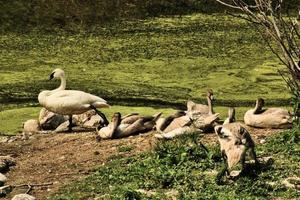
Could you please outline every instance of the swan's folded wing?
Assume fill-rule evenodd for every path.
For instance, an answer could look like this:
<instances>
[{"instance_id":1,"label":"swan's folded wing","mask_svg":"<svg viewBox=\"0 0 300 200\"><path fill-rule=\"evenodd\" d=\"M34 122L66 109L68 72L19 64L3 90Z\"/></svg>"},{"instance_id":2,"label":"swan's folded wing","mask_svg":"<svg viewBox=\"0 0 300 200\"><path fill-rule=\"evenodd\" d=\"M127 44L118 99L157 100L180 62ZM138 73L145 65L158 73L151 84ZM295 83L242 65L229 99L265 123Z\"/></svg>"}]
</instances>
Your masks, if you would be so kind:
<instances>
[{"instance_id":1,"label":"swan's folded wing","mask_svg":"<svg viewBox=\"0 0 300 200\"><path fill-rule=\"evenodd\" d=\"M89 109L90 105L94 105L95 107L99 107L98 103L99 104L101 104L101 107L107 107L106 101L101 98L91 94L80 91L72 90L64 90L53 93L52 95L48 96L46 102L45 107L50 110L57 113L64 114L81 114L81 113L86 111Z\"/></svg>"},{"instance_id":2,"label":"swan's folded wing","mask_svg":"<svg viewBox=\"0 0 300 200\"><path fill-rule=\"evenodd\" d=\"M82 91L72 90L64 90L56 92L55 93L47 97L49 98L46 99L53 101L61 102L64 104L82 104L80 105L88 104L92 104L96 102L100 102L105 103L107 102L103 99L97 96L86 93Z\"/></svg>"},{"instance_id":3,"label":"swan's folded wing","mask_svg":"<svg viewBox=\"0 0 300 200\"><path fill-rule=\"evenodd\" d=\"M58 98L63 97L71 97L78 98L91 99L99 101L106 102L105 100L99 97L82 91L76 90L62 90L60 91L56 91L58 92L53 93L50 95L49 96Z\"/></svg>"}]
</instances>

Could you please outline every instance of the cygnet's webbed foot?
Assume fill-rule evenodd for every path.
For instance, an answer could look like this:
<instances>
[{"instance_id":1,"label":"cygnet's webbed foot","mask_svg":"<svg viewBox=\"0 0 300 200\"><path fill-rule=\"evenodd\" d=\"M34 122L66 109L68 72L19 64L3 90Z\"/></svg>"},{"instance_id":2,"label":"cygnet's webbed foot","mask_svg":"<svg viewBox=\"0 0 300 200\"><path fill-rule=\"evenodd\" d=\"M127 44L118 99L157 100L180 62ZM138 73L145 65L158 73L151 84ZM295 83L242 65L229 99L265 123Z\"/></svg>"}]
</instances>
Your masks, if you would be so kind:
<instances>
[{"instance_id":1,"label":"cygnet's webbed foot","mask_svg":"<svg viewBox=\"0 0 300 200\"><path fill-rule=\"evenodd\" d=\"M98 134L95 138L96 142L100 142L102 139Z\"/></svg>"},{"instance_id":2,"label":"cygnet's webbed foot","mask_svg":"<svg viewBox=\"0 0 300 200\"><path fill-rule=\"evenodd\" d=\"M68 132L72 132L73 130L74 129L71 129L77 125L71 124L68 126Z\"/></svg>"}]
</instances>

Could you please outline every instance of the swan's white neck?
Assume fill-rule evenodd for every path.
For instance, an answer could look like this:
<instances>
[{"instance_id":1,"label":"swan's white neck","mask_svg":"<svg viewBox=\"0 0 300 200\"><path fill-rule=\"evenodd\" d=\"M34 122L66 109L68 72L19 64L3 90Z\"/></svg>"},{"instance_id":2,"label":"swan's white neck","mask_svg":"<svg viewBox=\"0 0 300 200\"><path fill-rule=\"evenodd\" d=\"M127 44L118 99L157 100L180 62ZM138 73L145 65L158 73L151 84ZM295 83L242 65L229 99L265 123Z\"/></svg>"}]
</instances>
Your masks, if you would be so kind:
<instances>
[{"instance_id":1,"label":"swan's white neck","mask_svg":"<svg viewBox=\"0 0 300 200\"><path fill-rule=\"evenodd\" d=\"M212 101L210 97L208 96L207 95L208 109L209 109L208 112L209 110L208 114L213 114L214 113L213 108Z\"/></svg>"},{"instance_id":2,"label":"swan's white neck","mask_svg":"<svg viewBox=\"0 0 300 200\"><path fill-rule=\"evenodd\" d=\"M59 87L53 90L47 90L40 92L40 94L38 96L38 100L41 105L43 106L47 105L44 103L46 102L46 98L55 92L62 90L65 90L66 86L66 79L63 75L61 78L60 76L61 82L61 83Z\"/></svg>"},{"instance_id":3,"label":"swan's white neck","mask_svg":"<svg viewBox=\"0 0 300 200\"><path fill-rule=\"evenodd\" d=\"M51 91L56 91L65 90L66 88L66 77L65 76L61 76L60 78L61 82L60 86L58 88L54 90Z\"/></svg>"}]
</instances>

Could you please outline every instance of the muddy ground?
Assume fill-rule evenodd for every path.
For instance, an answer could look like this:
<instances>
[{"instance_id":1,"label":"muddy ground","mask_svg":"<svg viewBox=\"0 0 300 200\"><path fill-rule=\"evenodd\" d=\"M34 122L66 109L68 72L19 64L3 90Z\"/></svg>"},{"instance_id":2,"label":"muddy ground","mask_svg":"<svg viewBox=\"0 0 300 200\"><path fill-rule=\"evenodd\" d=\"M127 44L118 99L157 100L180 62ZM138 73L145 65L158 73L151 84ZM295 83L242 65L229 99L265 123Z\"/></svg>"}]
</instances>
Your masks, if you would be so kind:
<instances>
[{"instance_id":1,"label":"muddy ground","mask_svg":"<svg viewBox=\"0 0 300 200\"><path fill-rule=\"evenodd\" d=\"M11 155L15 157L17 164L10 171L6 173L8 180L7 184L15 185L26 184L51 184L47 186L35 187L30 193L38 199L44 199L55 192L64 185L72 181L81 179L88 175L96 167L101 165L119 155L128 156L144 151L150 150L155 144L156 140L153 136L154 132L139 135L121 139L96 141L94 132L75 132L73 133L61 133L37 134L26 140L20 138L12 142L0 142L0 155ZM257 144L269 136L279 132L281 130L276 130L256 129L247 127ZM211 133L205 135L202 140L204 144L217 142L215 134ZM28 187L16 188L6 199L10 199L15 194L28 191ZM124 150L130 147L131 151L122 151L122 145Z\"/></svg>"}]
</instances>

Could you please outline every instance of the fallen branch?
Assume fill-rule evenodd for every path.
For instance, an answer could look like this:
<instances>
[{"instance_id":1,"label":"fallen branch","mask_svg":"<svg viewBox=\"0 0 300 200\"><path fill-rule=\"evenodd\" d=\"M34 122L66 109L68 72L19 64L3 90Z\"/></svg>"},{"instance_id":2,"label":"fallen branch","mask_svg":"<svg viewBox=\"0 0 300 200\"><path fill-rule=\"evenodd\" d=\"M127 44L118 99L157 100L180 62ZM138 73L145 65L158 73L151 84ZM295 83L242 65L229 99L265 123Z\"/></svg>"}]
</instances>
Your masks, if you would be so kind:
<instances>
[{"instance_id":1,"label":"fallen branch","mask_svg":"<svg viewBox=\"0 0 300 200\"><path fill-rule=\"evenodd\" d=\"M30 191L35 187L41 187L53 185L53 183L51 182L48 183L34 184L29 184L31 183L27 184L13 185L10 186L14 189L15 188L24 187L28 187L27 191L24 193L29 194Z\"/></svg>"},{"instance_id":2,"label":"fallen branch","mask_svg":"<svg viewBox=\"0 0 300 200\"><path fill-rule=\"evenodd\" d=\"M28 187L28 188L26 192L27 195L34 187L40 187L53 185L52 181L51 183L47 183L35 184L27 183L29 184L12 185L8 185L0 187L0 197L4 197L12 191L13 189L23 187Z\"/></svg>"},{"instance_id":3,"label":"fallen branch","mask_svg":"<svg viewBox=\"0 0 300 200\"><path fill-rule=\"evenodd\" d=\"M36 187L48 186L53 185L53 182L49 182L49 183L33 184L29 184L31 183L27 184L14 185L10 185L14 188L21 187L29 187L27 186Z\"/></svg>"}]
</instances>

